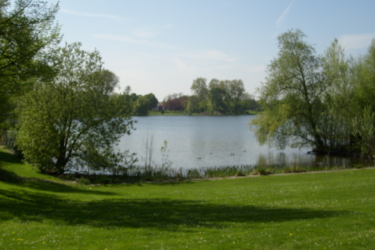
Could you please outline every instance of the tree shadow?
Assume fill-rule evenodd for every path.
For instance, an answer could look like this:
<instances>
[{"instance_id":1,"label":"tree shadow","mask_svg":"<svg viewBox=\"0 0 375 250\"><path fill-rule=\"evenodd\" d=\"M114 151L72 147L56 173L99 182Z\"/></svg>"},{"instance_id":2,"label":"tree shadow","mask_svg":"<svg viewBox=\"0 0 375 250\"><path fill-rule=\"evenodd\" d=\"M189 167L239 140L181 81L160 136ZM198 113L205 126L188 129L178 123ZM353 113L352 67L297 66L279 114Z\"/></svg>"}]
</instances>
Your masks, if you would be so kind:
<instances>
[{"instance_id":1,"label":"tree shadow","mask_svg":"<svg viewBox=\"0 0 375 250\"><path fill-rule=\"evenodd\" d=\"M11 171L3 170L5 169L0 168L0 182L3 182L12 185L39 190L51 192L62 193L82 193L86 194L105 195L117 195L113 192L108 192L91 190L87 190L77 187L72 186L74 185L69 185L48 180L39 179L35 178L24 178L19 176L15 173Z\"/></svg>"},{"instance_id":2,"label":"tree shadow","mask_svg":"<svg viewBox=\"0 0 375 250\"><path fill-rule=\"evenodd\" d=\"M1 165L0 166L0 181L10 183L18 183L22 181L22 178L20 177L16 174L15 173L1 168ZM1 161L0 163L1 164Z\"/></svg>"},{"instance_id":3,"label":"tree shadow","mask_svg":"<svg viewBox=\"0 0 375 250\"><path fill-rule=\"evenodd\" d=\"M77 192L110 195L114 193L104 192L87 191L57 182L35 178L28 178L19 176L15 173L11 171L2 168L2 163L3 165L12 164L24 164L21 160L9 153L0 151L0 180L7 183L16 185L20 185L31 188L50 191L55 192ZM142 181L142 178L129 176L129 177L121 179L122 176L91 175L87 175L81 174L74 177L78 179L83 177L88 179L92 179L92 183L101 185L114 184L121 184L130 186L135 185L142 186L143 184L163 186L169 185L168 186L184 184L192 184L195 182L188 180L173 180L147 181ZM121 181L105 183L107 182L103 181L103 176L105 180L113 176L114 179L119 178ZM60 178L57 175L56 178Z\"/></svg>"},{"instance_id":4,"label":"tree shadow","mask_svg":"<svg viewBox=\"0 0 375 250\"><path fill-rule=\"evenodd\" d=\"M74 187L73 185L68 185L63 183L59 183L55 181L39 179L37 178L30 178L22 177L11 171L2 168L2 165L9 164L22 164L22 160L18 159L13 155L9 153L0 151L0 181L9 184L14 185L40 190L52 192L63 193L83 193L99 195L114 195L117 193L109 192L97 191L89 190L85 190L78 187Z\"/></svg>"},{"instance_id":5,"label":"tree shadow","mask_svg":"<svg viewBox=\"0 0 375 250\"><path fill-rule=\"evenodd\" d=\"M219 204L213 204L198 200L140 199L110 199L86 202L82 201L62 199L53 195L22 191L0 190L0 221L12 220L16 217L22 221L32 221L41 222L45 220L50 220L55 224L78 225L85 225L102 228L156 228L169 231L189 231L199 227L218 228L224 228L226 223L246 223L279 222L331 217L348 213L344 211L280 208L248 205L242 206Z\"/></svg>"},{"instance_id":6,"label":"tree shadow","mask_svg":"<svg viewBox=\"0 0 375 250\"><path fill-rule=\"evenodd\" d=\"M22 163L22 161L18 158L13 155L13 154L6 152L0 151L0 160L0 164L2 164L1 162L5 162L17 164ZM1 168L1 165L0 166Z\"/></svg>"},{"instance_id":7,"label":"tree shadow","mask_svg":"<svg viewBox=\"0 0 375 250\"><path fill-rule=\"evenodd\" d=\"M142 186L145 184L149 185L160 186L175 186L183 184L196 184L196 182L191 180L166 180L164 181L159 181L147 182L143 182L137 183L137 185Z\"/></svg>"},{"instance_id":8,"label":"tree shadow","mask_svg":"<svg viewBox=\"0 0 375 250\"><path fill-rule=\"evenodd\" d=\"M29 179L25 179L21 182L23 183L18 183L20 186L38 190L40 190L57 193L76 193L87 194L104 195L108 196L109 195L114 195L118 194L113 192L99 191L91 190L87 190L77 187L73 185L69 185L46 180L37 179L33 179L31 178Z\"/></svg>"}]
</instances>

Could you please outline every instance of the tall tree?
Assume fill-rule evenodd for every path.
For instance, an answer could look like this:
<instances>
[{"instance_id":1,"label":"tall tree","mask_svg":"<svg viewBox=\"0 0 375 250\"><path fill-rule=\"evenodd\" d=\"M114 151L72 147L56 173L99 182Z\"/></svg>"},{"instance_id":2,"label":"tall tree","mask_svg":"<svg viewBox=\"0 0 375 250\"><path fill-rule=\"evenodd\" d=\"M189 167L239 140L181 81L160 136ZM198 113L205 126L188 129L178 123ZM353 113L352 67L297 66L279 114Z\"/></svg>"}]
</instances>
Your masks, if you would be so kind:
<instances>
[{"instance_id":1,"label":"tall tree","mask_svg":"<svg viewBox=\"0 0 375 250\"><path fill-rule=\"evenodd\" d=\"M208 90L206 80L205 78L198 78L194 80L192 84L191 89L196 96L198 97L199 101L201 101L207 98L208 92Z\"/></svg>"},{"instance_id":2,"label":"tall tree","mask_svg":"<svg viewBox=\"0 0 375 250\"><path fill-rule=\"evenodd\" d=\"M42 78L50 77L54 70L46 65L45 58L49 55L43 50L57 43L60 41L59 26L54 23L55 15L58 10L58 4L49 7L45 2L36 0L18 0L14 2L14 9L10 11L10 0L1 0L0 3L0 123L6 119L12 109L9 100L12 96L21 94L25 88L30 89L32 85L30 82L32 78Z\"/></svg>"},{"instance_id":3,"label":"tall tree","mask_svg":"<svg viewBox=\"0 0 375 250\"><path fill-rule=\"evenodd\" d=\"M229 102L230 113L234 114L238 114L242 112L243 111L241 105L240 106L240 101L242 97L245 92L243 81L239 79L240 80L236 80L228 81L226 86L227 92L229 96L230 97Z\"/></svg>"},{"instance_id":4,"label":"tall tree","mask_svg":"<svg viewBox=\"0 0 375 250\"><path fill-rule=\"evenodd\" d=\"M321 114L321 120L319 124L319 130L322 135L325 142L330 150L341 151L345 151L352 150L348 147L350 144L350 139L352 132L351 126L353 110L352 106L353 98L353 88L350 79L350 70L352 66L349 60L347 60L343 49L339 44L336 38L323 55L323 72L326 89L320 98L324 106L325 111Z\"/></svg>"},{"instance_id":5,"label":"tall tree","mask_svg":"<svg viewBox=\"0 0 375 250\"><path fill-rule=\"evenodd\" d=\"M198 97L194 95L191 96L190 95L187 101L186 112L191 115L192 113L197 112L198 112L198 108L199 102Z\"/></svg>"},{"instance_id":6,"label":"tall tree","mask_svg":"<svg viewBox=\"0 0 375 250\"><path fill-rule=\"evenodd\" d=\"M222 114L223 114L227 113L228 109L227 105L229 97L229 96L226 90L222 88L218 87L214 87L210 89L209 94L209 103L210 110L207 111L212 114L218 112Z\"/></svg>"},{"instance_id":7,"label":"tall tree","mask_svg":"<svg viewBox=\"0 0 375 250\"><path fill-rule=\"evenodd\" d=\"M26 160L36 165L40 171L51 171L61 173L65 171L69 162L74 159L76 164L80 163L86 166L96 168L115 167L121 162L126 165L128 157L125 153L114 152L112 146L125 134L129 134L132 128L132 121L130 117L130 110L120 98L112 98L111 94L118 82L118 78L111 72L103 69L100 55L97 51L87 52L82 50L79 43L74 43L50 52L54 59L51 64L57 71L57 75L50 81L37 81L33 89L20 99L18 111L20 122L16 143L23 152Z\"/></svg>"},{"instance_id":8,"label":"tall tree","mask_svg":"<svg viewBox=\"0 0 375 250\"><path fill-rule=\"evenodd\" d=\"M375 149L375 102L374 104L375 94L375 39L373 39L367 53L356 61L353 66L353 70L354 74L351 75L351 80L353 88L353 94L352 101L350 105L352 126L354 139L356 148L363 154L368 155L374 155Z\"/></svg>"},{"instance_id":9,"label":"tall tree","mask_svg":"<svg viewBox=\"0 0 375 250\"><path fill-rule=\"evenodd\" d=\"M304 41L305 36L301 30L292 30L282 34L278 37L279 45L279 52L277 58L272 61L268 66L268 75L260 90L260 96L261 102L264 112L255 118L252 123L256 132L256 135L260 143L272 142L276 146L283 148L289 143L293 146L309 145L313 146L316 150L323 151L327 149L327 145L325 140L319 129L322 114L325 110L320 97L328 87L322 73L322 59L316 53L313 46Z\"/></svg>"}]
</instances>

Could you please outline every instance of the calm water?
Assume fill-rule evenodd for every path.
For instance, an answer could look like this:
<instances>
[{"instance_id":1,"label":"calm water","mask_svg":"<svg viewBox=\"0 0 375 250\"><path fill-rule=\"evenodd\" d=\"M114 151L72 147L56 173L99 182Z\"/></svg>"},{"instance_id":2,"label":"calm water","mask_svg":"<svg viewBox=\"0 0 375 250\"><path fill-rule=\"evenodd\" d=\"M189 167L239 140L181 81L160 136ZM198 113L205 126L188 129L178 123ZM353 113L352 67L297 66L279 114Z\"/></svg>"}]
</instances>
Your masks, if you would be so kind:
<instances>
[{"instance_id":1,"label":"calm water","mask_svg":"<svg viewBox=\"0 0 375 250\"><path fill-rule=\"evenodd\" d=\"M167 141L169 159L172 163L172 168L180 168L187 169L217 166L252 165L262 164L275 165L290 165L294 163L301 165L347 165L351 163L350 158L322 157L308 154L306 153L312 149L308 148L297 149L287 148L283 150L279 150L266 146L268 145L260 146L256 140L253 133L249 128L249 123L256 116L152 116L148 117L134 117L139 122L135 124L136 130L129 136L123 137L118 147L122 150L128 149L131 152L137 153L140 166L144 161L146 150L146 141L153 139L153 154L152 161L157 165L161 166L161 159L162 155L160 149L164 141Z\"/></svg>"}]
</instances>

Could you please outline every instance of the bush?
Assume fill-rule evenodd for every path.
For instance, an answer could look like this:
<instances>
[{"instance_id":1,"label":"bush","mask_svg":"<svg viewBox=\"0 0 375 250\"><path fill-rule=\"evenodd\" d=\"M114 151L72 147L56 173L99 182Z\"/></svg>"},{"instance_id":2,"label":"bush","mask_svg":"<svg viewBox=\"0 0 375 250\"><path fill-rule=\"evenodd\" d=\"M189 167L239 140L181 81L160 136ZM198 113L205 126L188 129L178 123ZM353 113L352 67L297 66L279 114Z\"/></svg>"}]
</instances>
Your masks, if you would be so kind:
<instances>
[{"instance_id":1,"label":"bush","mask_svg":"<svg viewBox=\"0 0 375 250\"><path fill-rule=\"evenodd\" d=\"M78 182L78 184L83 185L89 185L91 183L89 179L84 177L81 177Z\"/></svg>"},{"instance_id":2,"label":"bush","mask_svg":"<svg viewBox=\"0 0 375 250\"><path fill-rule=\"evenodd\" d=\"M198 170L196 169L191 169L193 170L188 170L187 174L187 178L191 179L198 178L202 178L202 177Z\"/></svg>"},{"instance_id":3,"label":"bush","mask_svg":"<svg viewBox=\"0 0 375 250\"><path fill-rule=\"evenodd\" d=\"M258 167L254 169L251 173L251 175L267 175L272 174L276 171L275 170L271 168L262 167Z\"/></svg>"}]
</instances>

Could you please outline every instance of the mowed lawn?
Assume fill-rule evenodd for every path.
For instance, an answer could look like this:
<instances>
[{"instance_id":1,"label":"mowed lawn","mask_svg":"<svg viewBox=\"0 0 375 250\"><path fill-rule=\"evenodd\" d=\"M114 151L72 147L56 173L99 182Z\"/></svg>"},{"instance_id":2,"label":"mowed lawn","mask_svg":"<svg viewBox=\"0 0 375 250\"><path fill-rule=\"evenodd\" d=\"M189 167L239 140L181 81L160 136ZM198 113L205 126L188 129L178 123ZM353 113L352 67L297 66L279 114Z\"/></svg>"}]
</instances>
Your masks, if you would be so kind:
<instances>
[{"instance_id":1,"label":"mowed lawn","mask_svg":"<svg viewBox=\"0 0 375 250\"><path fill-rule=\"evenodd\" d=\"M52 177L35 173L31 168L13 159L11 155L0 151L1 169L0 180L0 249L109 249L306 249L375 249L375 169L368 169L341 171L337 172L215 180L191 181L167 183L149 183L100 186L84 186L66 183Z\"/></svg>"}]
</instances>

